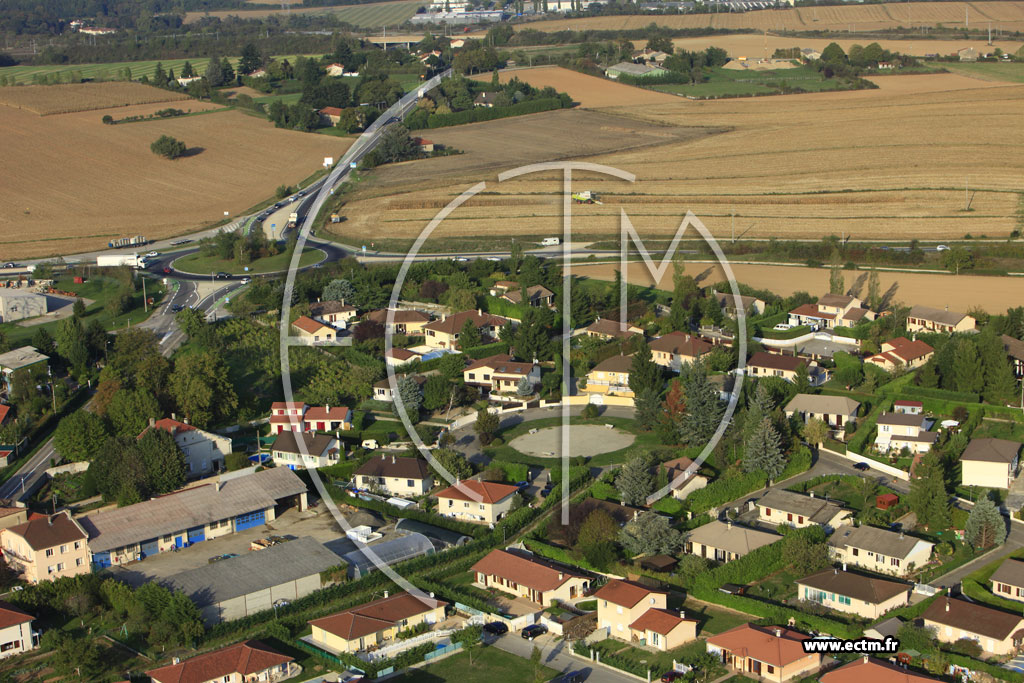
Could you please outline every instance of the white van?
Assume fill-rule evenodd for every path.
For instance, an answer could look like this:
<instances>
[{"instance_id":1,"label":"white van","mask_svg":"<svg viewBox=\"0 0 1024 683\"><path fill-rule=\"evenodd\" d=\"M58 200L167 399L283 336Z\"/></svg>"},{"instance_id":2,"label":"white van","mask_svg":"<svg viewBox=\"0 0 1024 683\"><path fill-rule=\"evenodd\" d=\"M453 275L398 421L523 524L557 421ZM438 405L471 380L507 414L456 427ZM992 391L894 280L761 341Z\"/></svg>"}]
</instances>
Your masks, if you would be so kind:
<instances>
[{"instance_id":1,"label":"white van","mask_svg":"<svg viewBox=\"0 0 1024 683\"><path fill-rule=\"evenodd\" d=\"M556 246L560 244L560 238L556 237L550 237L542 240L541 245L544 246Z\"/></svg>"}]
</instances>

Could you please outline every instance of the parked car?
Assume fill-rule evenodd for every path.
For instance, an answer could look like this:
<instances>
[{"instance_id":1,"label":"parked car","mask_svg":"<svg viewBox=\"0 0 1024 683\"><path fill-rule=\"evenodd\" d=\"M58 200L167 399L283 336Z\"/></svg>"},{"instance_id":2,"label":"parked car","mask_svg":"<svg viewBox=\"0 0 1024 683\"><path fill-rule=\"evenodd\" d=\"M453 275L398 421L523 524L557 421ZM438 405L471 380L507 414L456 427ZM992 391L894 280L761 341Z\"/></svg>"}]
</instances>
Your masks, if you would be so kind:
<instances>
[{"instance_id":1,"label":"parked car","mask_svg":"<svg viewBox=\"0 0 1024 683\"><path fill-rule=\"evenodd\" d=\"M4 264L4 268L13 268L17 267L17 263L9 262Z\"/></svg>"},{"instance_id":2,"label":"parked car","mask_svg":"<svg viewBox=\"0 0 1024 683\"><path fill-rule=\"evenodd\" d=\"M520 490L527 488L529 485L529 481L520 481L515 484Z\"/></svg>"},{"instance_id":3,"label":"parked car","mask_svg":"<svg viewBox=\"0 0 1024 683\"><path fill-rule=\"evenodd\" d=\"M182 311L184 307L180 304L174 304L170 307L171 311L176 313Z\"/></svg>"},{"instance_id":4,"label":"parked car","mask_svg":"<svg viewBox=\"0 0 1024 683\"><path fill-rule=\"evenodd\" d=\"M482 629L486 632L496 636L503 635L509 631L507 624L500 622L491 622L483 626Z\"/></svg>"},{"instance_id":5,"label":"parked car","mask_svg":"<svg viewBox=\"0 0 1024 683\"><path fill-rule=\"evenodd\" d=\"M541 624L533 624L522 629L521 634L521 638L532 641L535 638L543 635L548 632L547 627Z\"/></svg>"},{"instance_id":6,"label":"parked car","mask_svg":"<svg viewBox=\"0 0 1024 683\"><path fill-rule=\"evenodd\" d=\"M871 468L867 463L859 462L853 465L854 469L861 471L867 471Z\"/></svg>"},{"instance_id":7,"label":"parked car","mask_svg":"<svg viewBox=\"0 0 1024 683\"><path fill-rule=\"evenodd\" d=\"M792 326L786 323L780 323L776 325L772 328L776 331L786 331L792 329Z\"/></svg>"},{"instance_id":8,"label":"parked car","mask_svg":"<svg viewBox=\"0 0 1024 683\"><path fill-rule=\"evenodd\" d=\"M238 555L234 553L227 553L211 557L208 561L209 565L220 561L238 557Z\"/></svg>"},{"instance_id":9,"label":"parked car","mask_svg":"<svg viewBox=\"0 0 1024 683\"><path fill-rule=\"evenodd\" d=\"M586 677L586 673L583 671L572 671L572 672L565 673L561 679L562 683L583 683Z\"/></svg>"},{"instance_id":10,"label":"parked car","mask_svg":"<svg viewBox=\"0 0 1024 683\"><path fill-rule=\"evenodd\" d=\"M240 281L242 285L246 285L250 283L252 278L248 277L243 277Z\"/></svg>"}]
</instances>

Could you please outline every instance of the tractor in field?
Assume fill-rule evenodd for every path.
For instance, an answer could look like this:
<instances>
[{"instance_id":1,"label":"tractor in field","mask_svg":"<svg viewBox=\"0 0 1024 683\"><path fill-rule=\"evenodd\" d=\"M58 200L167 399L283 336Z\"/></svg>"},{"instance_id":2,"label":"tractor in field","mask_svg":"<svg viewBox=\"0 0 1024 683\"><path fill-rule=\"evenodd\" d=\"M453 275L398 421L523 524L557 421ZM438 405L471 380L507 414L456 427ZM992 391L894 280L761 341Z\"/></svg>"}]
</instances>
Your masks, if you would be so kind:
<instances>
[{"instance_id":1,"label":"tractor in field","mask_svg":"<svg viewBox=\"0 0 1024 683\"><path fill-rule=\"evenodd\" d=\"M597 194L589 190L573 193L571 196L575 204L603 204L599 200Z\"/></svg>"}]
</instances>

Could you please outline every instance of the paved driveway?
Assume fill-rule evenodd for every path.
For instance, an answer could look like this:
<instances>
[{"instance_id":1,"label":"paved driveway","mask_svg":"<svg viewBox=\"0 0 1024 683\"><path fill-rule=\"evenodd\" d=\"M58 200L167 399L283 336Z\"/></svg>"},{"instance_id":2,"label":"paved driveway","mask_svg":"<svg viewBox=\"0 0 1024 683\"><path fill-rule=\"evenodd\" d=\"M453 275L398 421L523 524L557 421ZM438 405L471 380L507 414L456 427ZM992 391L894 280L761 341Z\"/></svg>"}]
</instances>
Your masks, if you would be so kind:
<instances>
[{"instance_id":1,"label":"paved driveway","mask_svg":"<svg viewBox=\"0 0 1024 683\"><path fill-rule=\"evenodd\" d=\"M535 645L541 649L543 664L563 674L572 671L584 671L586 683L636 683L636 678L590 662L570 654L571 648L563 641L549 635L529 641L522 639L518 633L510 633L490 641L494 646L528 660Z\"/></svg>"}]
</instances>

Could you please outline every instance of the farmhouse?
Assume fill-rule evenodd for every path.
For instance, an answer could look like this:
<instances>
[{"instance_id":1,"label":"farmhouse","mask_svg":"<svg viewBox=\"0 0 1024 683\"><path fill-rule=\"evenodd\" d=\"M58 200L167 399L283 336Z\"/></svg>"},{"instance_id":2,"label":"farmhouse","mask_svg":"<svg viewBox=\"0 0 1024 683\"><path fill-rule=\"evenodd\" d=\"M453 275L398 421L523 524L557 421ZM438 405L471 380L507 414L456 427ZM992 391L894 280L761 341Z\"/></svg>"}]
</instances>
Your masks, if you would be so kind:
<instances>
[{"instance_id":1,"label":"farmhouse","mask_svg":"<svg viewBox=\"0 0 1024 683\"><path fill-rule=\"evenodd\" d=\"M433 485L434 478L426 461L416 457L399 457L382 455L370 458L354 472L355 482L360 489L383 490L393 497L415 497L427 493Z\"/></svg>"},{"instance_id":2,"label":"farmhouse","mask_svg":"<svg viewBox=\"0 0 1024 683\"><path fill-rule=\"evenodd\" d=\"M292 657L278 653L259 641L249 640L226 648L203 654L163 667L145 672L154 683L173 683L222 681L234 683L238 681L264 681L272 683L298 675L301 669L295 664Z\"/></svg>"},{"instance_id":3,"label":"farmhouse","mask_svg":"<svg viewBox=\"0 0 1024 683\"><path fill-rule=\"evenodd\" d=\"M939 332L943 333L964 332L974 330L976 325L975 319L968 315L947 310L921 306L913 306L907 316L906 328L908 332Z\"/></svg>"},{"instance_id":4,"label":"farmhouse","mask_svg":"<svg viewBox=\"0 0 1024 683\"><path fill-rule=\"evenodd\" d=\"M831 429L836 438L844 438L847 423L856 422L860 403L848 397L807 394L796 394L783 409L788 419L797 414L805 424L812 419L818 419L826 423Z\"/></svg>"},{"instance_id":5,"label":"farmhouse","mask_svg":"<svg viewBox=\"0 0 1024 683\"><path fill-rule=\"evenodd\" d=\"M965 638L975 641L981 646L983 652L990 655L1008 655L1016 652L1022 643L1024 619L1020 614L1013 614L964 600L939 597L922 614L923 626L935 629L935 636L940 642L949 643Z\"/></svg>"},{"instance_id":6,"label":"farmhouse","mask_svg":"<svg viewBox=\"0 0 1024 683\"><path fill-rule=\"evenodd\" d=\"M783 626L756 626L748 623L709 637L707 641L707 651L720 657L727 668L761 677L765 680L778 683L803 676L819 667L821 663L821 654L805 654L802 643L810 637Z\"/></svg>"},{"instance_id":7,"label":"farmhouse","mask_svg":"<svg viewBox=\"0 0 1024 683\"><path fill-rule=\"evenodd\" d=\"M475 361L464 370L463 374L465 384L475 386L483 390L485 394L489 392L516 392L521 381L525 378L533 388L540 383L541 375L540 366L535 363L513 361L511 356L507 354L500 354Z\"/></svg>"},{"instance_id":8,"label":"farmhouse","mask_svg":"<svg viewBox=\"0 0 1024 683\"><path fill-rule=\"evenodd\" d=\"M254 468L221 474L216 482L207 483L125 507L90 513L79 520L88 537L93 563L97 569L143 559L148 556L263 525L274 520L279 512L291 504L304 511L306 505L306 486L290 469L279 467L256 472Z\"/></svg>"},{"instance_id":9,"label":"farmhouse","mask_svg":"<svg viewBox=\"0 0 1024 683\"><path fill-rule=\"evenodd\" d=\"M308 343L321 343L333 341L336 337L336 331L333 327L326 325L307 316L301 316L291 324L298 332L298 337Z\"/></svg>"},{"instance_id":10,"label":"farmhouse","mask_svg":"<svg viewBox=\"0 0 1024 683\"><path fill-rule=\"evenodd\" d=\"M673 649L696 638L697 621L667 610L667 594L627 581L612 579L593 594L597 602L597 626L601 629L606 629L610 637L651 646L661 650Z\"/></svg>"},{"instance_id":11,"label":"farmhouse","mask_svg":"<svg viewBox=\"0 0 1024 683\"><path fill-rule=\"evenodd\" d=\"M877 420L877 433L875 441L876 448L882 453L886 453L892 450L900 450L905 447L912 453L926 453L936 441L937 433L927 431L925 419L920 415L896 413L886 413L880 415Z\"/></svg>"},{"instance_id":12,"label":"farmhouse","mask_svg":"<svg viewBox=\"0 0 1024 683\"><path fill-rule=\"evenodd\" d=\"M458 340L461 333L467 322L480 331L482 340L486 341L497 338L501 327L509 321L505 317L482 313L479 309L475 311L467 311L445 316L440 320L436 320L423 326L426 345L432 348L443 348L454 349L459 347Z\"/></svg>"},{"instance_id":13,"label":"farmhouse","mask_svg":"<svg viewBox=\"0 0 1024 683\"><path fill-rule=\"evenodd\" d=\"M852 516L850 511L835 503L809 495L774 488L768 490L757 502L760 521L778 525L784 524L799 528L817 525L829 531L845 523L849 523Z\"/></svg>"},{"instance_id":14,"label":"farmhouse","mask_svg":"<svg viewBox=\"0 0 1024 683\"><path fill-rule=\"evenodd\" d=\"M421 598L404 592L391 596L386 590L383 598L318 619L308 622L312 627L310 643L331 653L355 653L394 640L399 632L416 627L422 623L434 625L444 620L446 603L432 598Z\"/></svg>"},{"instance_id":15,"label":"farmhouse","mask_svg":"<svg viewBox=\"0 0 1024 683\"><path fill-rule=\"evenodd\" d=\"M414 336L423 334L423 328L430 320L430 315L421 311L410 309L397 309L390 311L386 309L379 309L366 314L366 319L379 323L384 327L386 333ZM388 322L389 312L392 317L392 323Z\"/></svg>"},{"instance_id":16,"label":"farmhouse","mask_svg":"<svg viewBox=\"0 0 1024 683\"><path fill-rule=\"evenodd\" d=\"M39 645L40 632L32 630L32 625L35 617L5 602L0 602L0 659L11 657L35 649Z\"/></svg>"},{"instance_id":17,"label":"farmhouse","mask_svg":"<svg viewBox=\"0 0 1024 683\"><path fill-rule=\"evenodd\" d=\"M716 520L692 530L686 538L684 546L684 552L719 562L729 562L744 556L752 551L780 540L782 536L775 534Z\"/></svg>"},{"instance_id":18,"label":"farmhouse","mask_svg":"<svg viewBox=\"0 0 1024 683\"><path fill-rule=\"evenodd\" d=\"M322 125L334 126L338 124L343 114L343 109L336 107L328 106L318 110L320 121Z\"/></svg>"},{"instance_id":19,"label":"farmhouse","mask_svg":"<svg viewBox=\"0 0 1024 683\"><path fill-rule=\"evenodd\" d=\"M682 500L694 491L706 487L708 483L707 477L697 474L695 468L692 474L686 475L687 471L693 466L694 461L684 456L660 464L659 468L666 473L668 482L672 488L673 497ZM682 476L683 478L676 482L677 478Z\"/></svg>"},{"instance_id":20,"label":"farmhouse","mask_svg":"<svg viewBox=\"0 0 1024 683\"><path fill-rule=\"evenodd\" d=\"M840 527L828 540L830 555L835 561L871 570L880 573L903 576L927 563L931 555L934 544L899 532L863 525L859 527L847 526Z\"/></svg>"},{"instance_id":21,"label":"farmhouse","mask_svg":"<svg viewBox=\"0 0 1024 683\"><path fill-rule=\"evenodd\" d=\"M224 469L225 458L232 450L232 440L228 437L217 435L176 420L172 417L159 420L150 417L149 427L140 434L139 439L150 429L161 429L171 434L184 455L190 476L200 476Z\"/></svg>"},{"instance_id":22,"label":"farmhouse","mask_svg":"<svg viewBox=\"0 0 1024 683\"><path fill-rule=\"evenodd\" d=\"M793 356L781 355L760 351L754 353L747 363L747 367L753 377L779 377L795 384L799 368L804 367L808 374L808 379L811 386L817 386L826 382L829 375L828 371L821 367L815 362Z\"/></svg>"},{"instance_id":23,"label":"farmhouse","mask_svg":"<svg viewBox=\"0 0 1024 683\"><path fill-rule=\"evenodd\" d=\"M990 577L992 592L998 596L1024 603L1024 562L1013 558L1007 558Z\"/></svg>"},{"instance_id":24,"label":"farmhouse","mask_svg":"<svg viewBox=\"0 0 1024 683\"><path fill-rule=\"evenodd\" d=\"M648 343L655 363L676 372L680 372L682 364L691 364L712 350L712 345L699 338L683 332L674 331L653 340Z\"/></svg>"},{"instance_id":25,"label":"farmhouse","mask_svg":"<svg viewBox=\"0 0 1024 683\"><path fill-rule=\"evenodd\" d=\"M599 394L632 398L634 394L629 385L629 379L632 363L632 356L615 355L597 364L588 374L584 391L591 394Z\"/></svg>"},{"instance_id":26,"label":"farmhouse","mask_svg":"<svg viewBox=\"0 0 1024 683\"><path fill-rule=\"evenodd\" d=\"M850 327L863 320L874 320L875 314L871 311L863 307L863 302L855 297L838 294L827 294L820 297L816 304L804 304L789 312L789 324L795 326L807 325L813 328L830 329L836 327Z\"/></svg>"},{"instance_id":27,"label":"farmhouse","mask_svg":"<svg viewBox=\"0 0 1024 683\"><path fill-rule=\"evenodd\" d=\"M1009 489L1017 473L1021 446L1018 442L995 438L974 438L963 451L961 459L962 485Z\"/></svg>"},{"instance_id":28,"label":"farmhouse","mask_svg":"<svg viewBox=\"0 0 1024 683\"><path fill-rule=\"evenodd\" d=\"M898 337L882 343L881 352L867 358L865 362L881 368L890 373L900 367L911 369L924 365L934 354L934 348L922 341L918 340L911 341L903 337Z\"/></svg>"},{"instance_id":29,"label":"farmhouse","mask_svg":"<svg viewBox=\"0 0 1024 683\"><path fill-rule=\"evenodd\" d=\"M436 494L438 502L437 513L443 516L481 524L494 524L508 513L519 490L517 486L473 480L465 480Z\"/></svg>"},{"instance_id":30,"label":"farmhouse","mask_svg":"<svg viewBox=\"0 0 1024 683\"><path fill-rule=\"evenodd\" d=\"M25 291L12 290L0 292L0 324L44 315L48 312L46 295Z\"/></svg>"},{"instance_id":31,"label":"farmhouse","mask_svg":"<svg viewBox=\"0 0 1024 683\"><path fill-rule=\"evenodd\" d=\"M303 537L256 551L225 559L172 575L162 582L168 589L181 591L194 602L208 625L240 618L270 609L281 601L293 601L320 590L323 585L320 573L341 565L340 557L311 537Z\"/></svg>"},{"instance_id":32,"label":"farmhouse","mask_svg":"<svg viewBox=\"0 0 1024 683\"><path fill-rule=\"evenodd\" d=\"M798 599L818 604L837 611L855 615L872 621L880 617L888 611L908 604L912 586L894 581L848 572L844 569L830 568L796 581Z\"/></svg>"},{"instance_id":33,"label":"farmhouse","mask_svg":"<svg viewBox=\"0 0 1024 683\"><path fill-rule=\"evenodd\" d=\"M575 568L559 565L519 553L495 549L479 560L470 570L474 575L474 585L484 588L491 588L529 600L543 607L551 606L554 601L566 602L580 597L589 589L590 579L578 572Z\"/></svg>"},{"instance_id":34,"label":"farmhouse","mask_svg":"<svg viewBox=\"0 0 1024 683\"><path fill-rule=\"evenodd\" d=\"M644 331L640 328L631 324L598 317L593 323L582 329L587 336L596 337L604 340L617 339L624 339L636 335L642 335Z\"/></svg>"},{"instance_id":35,"label":"farmhouse","mask_svg":"<svg viewBox=\"0 0 1024 683\"><path fill-rule=\"evenodd\" d=\"M0 546L7 564L27 582L33 584L48 580L85 574L91 571L86 529L65 510L56 514L35 516L24 523L0 530Z\"/></svg>"},{"instance_id":36,"label":"farmhouse","mask_svg":"<svg viewBox=\"0 0 1024 683\"><path fill-rule=\"evenodd\" d=\"M820 677L820 683L862 683L867 680L873 683L937 683L938 679L918 674L899 666L866 655L845 665L830 671Z\"/></svg>"},{"instance_id":37,"label":"farmhouse","mask_svg":"<svg viewBox=\"0 0 1024 683\"><path fill-rule=\"evenodd\" d=\"M279 434L270 448L271 455L275 465L292 470L312 469L332 465L339 462L341 453L338 440L333 436L326 434L310 434L285 430Z\"/></svg>"}]
</instances>

